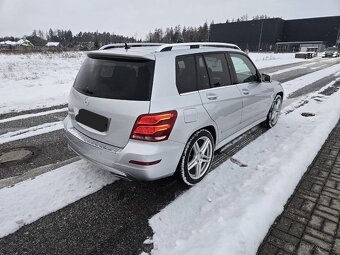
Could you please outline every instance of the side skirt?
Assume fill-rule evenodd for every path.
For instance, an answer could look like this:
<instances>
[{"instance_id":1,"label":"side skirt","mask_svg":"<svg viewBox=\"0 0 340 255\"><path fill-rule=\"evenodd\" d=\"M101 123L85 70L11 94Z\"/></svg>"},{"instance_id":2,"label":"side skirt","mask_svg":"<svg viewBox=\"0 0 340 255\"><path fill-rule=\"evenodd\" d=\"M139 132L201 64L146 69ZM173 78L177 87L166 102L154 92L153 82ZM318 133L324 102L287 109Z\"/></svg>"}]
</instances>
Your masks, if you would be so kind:
<instances>
[{"instance_id":1,"label":"side skirt","mask_svg":"<svg viewBox=\"0 0 340 255\"><path fill-rule=\"evenodd\" d=\"M222 141L218 143L215 147L215 151L226 145L228 143L235 139L246 132L247 131L261 123L266 120L266 117L259 120L244 128L230 136L226 138Z\"/></svg>"}]
</instances>

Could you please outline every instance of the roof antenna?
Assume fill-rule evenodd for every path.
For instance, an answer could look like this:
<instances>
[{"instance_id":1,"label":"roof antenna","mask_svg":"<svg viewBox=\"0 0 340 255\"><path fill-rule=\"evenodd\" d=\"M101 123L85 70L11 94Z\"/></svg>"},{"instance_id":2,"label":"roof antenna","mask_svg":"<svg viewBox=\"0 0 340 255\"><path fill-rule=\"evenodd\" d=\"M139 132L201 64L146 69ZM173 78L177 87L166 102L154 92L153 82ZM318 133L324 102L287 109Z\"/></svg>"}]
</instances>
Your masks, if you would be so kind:
<instances>
[{"instance_id":1,"label":"roof antenna","mask_svg":"<svg viewBox=\"0 0 340 255\"><path fill-rule=\"evenodd\" d=\"M125 41L125 50L126 50L130 49L130 45L129 47Z\"/></svg>"}]
</instances>

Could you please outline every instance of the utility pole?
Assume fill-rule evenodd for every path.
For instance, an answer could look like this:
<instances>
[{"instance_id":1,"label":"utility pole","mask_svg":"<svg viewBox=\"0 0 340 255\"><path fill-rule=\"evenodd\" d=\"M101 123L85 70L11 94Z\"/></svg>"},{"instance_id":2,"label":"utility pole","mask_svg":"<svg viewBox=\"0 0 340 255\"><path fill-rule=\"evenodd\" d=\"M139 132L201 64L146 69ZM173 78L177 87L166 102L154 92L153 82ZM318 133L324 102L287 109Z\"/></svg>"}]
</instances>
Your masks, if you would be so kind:
<instances>
[{"instance_id":1,"label":"utility pole","mask_svg":"<svg viewBox=\"0 0 340 255\"><path fill-rule=\"evenodd\" d=\"M338 32L337 34L336 45L338 49L340 42L340 24L338 27Z\"/></svg>"},{"instance_id":2,"label":"utility pole","mask_svg":"<svg viewBox=\"0 0 340 255\"><path fill-rule=\"evenodd\" d=\"M259 37L258 52L260 51L261 47L262 34L263 30L263 22L264 22L262 19L260 33Z\"/></svg>"}]
</instances>

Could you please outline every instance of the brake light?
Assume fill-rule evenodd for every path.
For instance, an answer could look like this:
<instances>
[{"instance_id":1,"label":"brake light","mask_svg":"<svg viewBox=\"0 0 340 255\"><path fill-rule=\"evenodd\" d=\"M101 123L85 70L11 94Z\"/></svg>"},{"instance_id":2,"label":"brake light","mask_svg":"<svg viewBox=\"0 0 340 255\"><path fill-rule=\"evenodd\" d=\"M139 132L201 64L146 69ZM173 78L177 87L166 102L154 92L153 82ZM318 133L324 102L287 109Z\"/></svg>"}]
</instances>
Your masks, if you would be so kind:
<instances>
[{"instance_id":1,"label":"brake light","mask_svg":"<svg viewBox=\"0 0 340 255\"><path fill-rule=\"evenodd\" d=\"M162 113L142 115L138 117L132 130L130 138L132 139L145 141L156 142L167 140L171 132L176 120L177 116L177 111L171 111Z\"/></svg>"}]
</instances>

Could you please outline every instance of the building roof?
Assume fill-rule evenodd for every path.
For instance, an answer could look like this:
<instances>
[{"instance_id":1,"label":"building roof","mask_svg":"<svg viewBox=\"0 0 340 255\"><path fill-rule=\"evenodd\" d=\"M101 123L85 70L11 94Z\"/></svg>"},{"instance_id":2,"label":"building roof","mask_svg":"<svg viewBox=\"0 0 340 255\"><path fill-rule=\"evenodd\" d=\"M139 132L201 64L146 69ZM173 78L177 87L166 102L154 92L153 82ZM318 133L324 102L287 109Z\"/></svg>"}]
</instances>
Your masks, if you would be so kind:
<instances>
[{"instance_id":1,"label":"building roof","mask_svg":"<svg viewBox=\"0 0 340 255\"><path fill-rule=\"evenodd\" d=\"M49 42L45 45L48 47L58 47L60 43L61 42Z\"/></svg>"},{"instance_id":2,"label":"building roof","mask_svg":"<svg viewBox=\"0 0 340 255\"><path fill-rule=\"evenodd\" d=\"M20 40L16 42L14 41L1 41L0 44L1 45L19 46L34 46L29 40L25 39L20 39Z\"/></svg>"},{"instance_id":3,"label":"building roof","mask_svg":"<svg viewBox=\"0 0 340 255\"><path fill-rule=\"evenodd\" d=\"M283 44L324 44L324 42L322 41L294 41L290 42L279 42L275 43L278 45Z\"/></svg>"}]
</instances>

